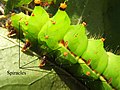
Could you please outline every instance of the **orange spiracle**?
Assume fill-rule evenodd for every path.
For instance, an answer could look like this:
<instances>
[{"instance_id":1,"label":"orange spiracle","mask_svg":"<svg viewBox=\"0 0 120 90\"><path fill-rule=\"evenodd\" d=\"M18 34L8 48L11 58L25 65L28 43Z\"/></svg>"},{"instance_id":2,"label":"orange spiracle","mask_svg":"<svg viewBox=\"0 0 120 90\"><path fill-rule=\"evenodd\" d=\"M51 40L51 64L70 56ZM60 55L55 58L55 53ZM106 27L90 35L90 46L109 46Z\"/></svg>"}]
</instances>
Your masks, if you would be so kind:
<instances>
[{"instance_id":1,"label":"orange spiracle","mask_svg":"<svg viewBox=\"0 0 120 90\"><path fill-rule=\"evenodd\" d=\"M52 24L56 24L55 20L54 22L53 20Z\"/></svg>"},{"instance_id":2,"label":"orange spiracle","mask_svg":"<svg viewBox=\"0 0 120 90\"><path fill-rule=\"evenodd\" d=\"M47 35L46 34L45 39L48 39L50 37Z\"/></svg>"},{"instance_id":3,"label":"orange spiracle","mask_svg":"<svg viewBox=\"0 0 120 90\"><path fill-rule=\"evenodd\" d=\"M52 24L56 24L56 22L52 20L51 19Z\"/></svg>"},{"instance_id":4,"label":"orange spiracle","mask_svg":"<svg viewBox=\"0 0 120 90\"><path fill-rule=\"evenodd\" d=\"M34 16L35 16L33 12L31 15Z\"/></svg>"},{"instance_id":5,"label":"orange spiracle","mask_svg":"<svg viewBox=\"0 0 120 90\"><path fill-rule=\"evenodd\" d=\"M88 70L86 73L87 76L90 76L90 72Z\"/></svg>"},{"instance_id":6,"label":"orange spiracle","mask_svg":"<svg viewBox=\"0 0 120 90\"><path fill-rule=\"evenodd\" d=\"M64 10L63 11L67 8L67 6L65 2L63 3L61 3L60 6L60 10Z\"/></svg>"},{"instance_id":7,"label":"orange spiracle","mask_svg":"<svg viewBox=\"0 0 120 90\"><path fill-rule=\"evenodd\" d=\"M68 54L68 52L64 52L63 55L66 57Z\"/></svg>"}]
</instances>

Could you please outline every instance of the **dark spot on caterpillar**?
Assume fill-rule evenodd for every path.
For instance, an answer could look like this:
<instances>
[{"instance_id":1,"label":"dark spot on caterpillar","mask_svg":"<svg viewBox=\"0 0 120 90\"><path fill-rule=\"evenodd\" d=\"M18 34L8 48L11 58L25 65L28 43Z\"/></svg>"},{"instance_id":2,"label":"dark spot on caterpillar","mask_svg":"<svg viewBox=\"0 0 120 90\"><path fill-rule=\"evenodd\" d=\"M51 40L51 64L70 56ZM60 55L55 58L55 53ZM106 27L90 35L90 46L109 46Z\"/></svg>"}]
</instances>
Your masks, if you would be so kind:
<instances>
[{"instance_id":1,"label":"dark spot on caterpillar","mask_svg":"<svg viewBox=\"0 0 120 90\"><path fill-rule=\"evenodd\" d=\"M64 11L67 7L66 3L64 2L65 3L61 3L59 9L60 7L60 10Z\"/></svg>"},{"instance_id":2,"label":"dark spot on caterpillar","mask_svg":"<svg viewBox=\"0 0 120 90\"><path fill-rule=\"evenodd\" d=\"M47 35L46 34L45 39L48 39L50 37Z\"/></svg>"},{"instance_id":3,"label":"dark spot on caterpillar","mask_svg":"<svg viewBox=\"0 0 120 90\"><path fill-rule=\"evenodd\" d=\"M32 15L33 16L35 16L33 12Z\"/></svg>"},{"instance_id":4,"label":"dark spot on caterpillar","mask_svg":"<svg viewBox=\"0 0 120 90\"><path fill-rule=\"evenodd\" d=\"M26 40L25 44L22 49L23 52L25 52L31 45L29 41L30 40Z\"/></svg>"},{"instance_id":5,"label":"dark spot on caterpillar","mask_svg":"<svg viewBox=\"0 0 120 90\"><path fill-rule=\"evenodd\" d=\"M66 57L68 54L68 52L64 52L63 55Z\"/></svg>"},{"instance_id":6,"label":"dark spot on caterpillar","mask_svg":"<svg viewBox=\"0 0 120 90\"><path fill-rule=\"evenodd\" d=\"M87 25L86 22L83 22L82 25L85 26Z\"/></svg>"},{"instance_id":7,"label":"dark spot on caterpillar","mask_svg":"<svg viewBox=\"0 0 120 90\"><path fill-rule=\"evenodd\" d=\"M90 72L88 70L86 73L87 76L90 76Z\"/></svg>"}]
</instances>

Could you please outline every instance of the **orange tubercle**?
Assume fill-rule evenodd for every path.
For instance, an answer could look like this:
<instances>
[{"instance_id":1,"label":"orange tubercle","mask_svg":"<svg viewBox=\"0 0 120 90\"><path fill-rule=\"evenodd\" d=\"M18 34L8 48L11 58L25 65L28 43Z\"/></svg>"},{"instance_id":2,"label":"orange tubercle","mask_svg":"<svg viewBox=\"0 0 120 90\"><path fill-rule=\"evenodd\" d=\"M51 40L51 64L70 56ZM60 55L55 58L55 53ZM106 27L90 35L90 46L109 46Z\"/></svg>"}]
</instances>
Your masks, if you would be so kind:
<instances>
[{"instance_id":1,"label":"orange tubercle","mask_svg":"<svg viewBox=\"0 0 120 90\"><path fill-rule=\"evenodd\" d=\"M28 21L26 21L25 23L26 27L28 25Z\"/></svg>"},{"instance_id":2,"label":"orange tubercle","mask_svg":"<svg viewBox=\"0 0 120 90\"><path fill-rule=\"evenodd\" d=\"M48 39L50 37L47 35L46 34L45 39Z\"/></svg>"},{"instance_id":3,"label":"orange tubercle","mask_svg":"<svg viewBox=\"0 0 120 90\"><path fill-rule=\"evenodd\" d=\"M33 12L32 15L33 16L35 16Z\"/></svg>"},{"instance_id":4,"label":"orange tubercle","mask_svg":"<svg viewBox=\"0 0 120 90\"><path fill-rule=\"evenodd\" d=\"M101 38L101 42L102 40L104 43L105 39L106 38Z\"/></svg>"},{"instance_id":5,"label":"orange tubercle","mask_svg":"<svg viewBox=\"0 0 120 90\"><path fill-rule=\"evenodd\" d=\"M61 10L65 10L67 7L66 3L65 2L60 4L60 8Z\"/></svg>"},{"instance_id":6,"label":"orange tubercle","mask_svg":"<svg viewBox=\"0 0 120 90\"><path fill-rule=\"evenodd\" d=\"M34 0L35 5L36 4L40 4L41 2L41 0Z\"/></svg>"},{"instance_id":7,"label":"orange tubercle","mask_svg":"<svg viewBox=\"0 0 120 90\"><path fill-rule=\"evenodd\" d=\"M68 52L64 52L64 54L62 55L67 56L68 54Z\"/></svg>"},{"instance_id":8,"label":"orange tubercle","mask_svg":"<svg viewBox=\"0 0 120 90\"><path fill-rule=\"evenodd\" d=\"M51 19L52 24L56 24L56 22L52 20Z\"/></svg>"},{"instance_id":9,"label":"orange tubercle","mask_svg":"<svg viewBox=\"0 0 120 90\"><path fill-rule=\"evenodd\" d=\"M85 22L83 22L82 25L85 26L88 24Z\"/></svg>"},{"instance_id":10,"label":"orange tubercle","mask_svg":"<svg viewBox=\"0 0 120 90\"><path fill-rule=\"evenodd\" d=\"M90 76L90 72L88 70L86 73L87 76Z\"/></svg>"}]
</instances>

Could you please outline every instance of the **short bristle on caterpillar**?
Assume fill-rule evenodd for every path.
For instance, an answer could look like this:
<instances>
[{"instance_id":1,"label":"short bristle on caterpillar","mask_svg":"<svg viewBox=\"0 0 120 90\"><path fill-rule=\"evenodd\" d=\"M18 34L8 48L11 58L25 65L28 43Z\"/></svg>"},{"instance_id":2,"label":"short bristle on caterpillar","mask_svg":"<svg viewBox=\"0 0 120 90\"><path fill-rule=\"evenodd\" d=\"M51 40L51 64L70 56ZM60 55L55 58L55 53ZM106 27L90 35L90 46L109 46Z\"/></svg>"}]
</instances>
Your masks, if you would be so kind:
<instances>
[{"instance_id":1,"label":"short bristle on caterpillar","mask_svg":"<svg viewBox=\"0 0 120 90\"><path fill-rule=\"evenodd\" d=\"M67 4L64 2L65 3L61 3L59 8L61 8L59 9L63 11L67 8Z\"/></svg>"}]
</instances>

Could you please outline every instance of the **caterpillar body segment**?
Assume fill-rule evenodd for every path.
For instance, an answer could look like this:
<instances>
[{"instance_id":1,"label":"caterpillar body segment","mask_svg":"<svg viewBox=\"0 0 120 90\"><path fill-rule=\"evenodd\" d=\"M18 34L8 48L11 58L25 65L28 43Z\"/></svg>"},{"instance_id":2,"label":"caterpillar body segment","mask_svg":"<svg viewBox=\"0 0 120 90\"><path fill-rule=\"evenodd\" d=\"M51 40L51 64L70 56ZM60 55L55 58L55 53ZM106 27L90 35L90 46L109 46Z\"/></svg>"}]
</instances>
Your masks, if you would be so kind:
<instances>
[{"instance_id":1,"label":"caterpillar body segment","mask_svg":"<svg viewBox=\"0 0 120 90\"><path fill-rule=\"evenodd\" d=\"M65 47L64 48L63 44L59 44L59 47L61 47L57 50L60 52L56 54L56 58L57 57L55 60L58 64L63 66L64 67L69 67L69 66L78 62L78 59L73 56L75 55L72 55L70 51Z\"/></svg>"},{"instance_id":2,"label":"caterpillar body segment","mask_svg":"<svg viewBox=\"0 0 120 90\"><path fill-rule=\"evenodd\" d=\"M24 25L23 29L24 27L23 31L26 39L28 39L31 43L35 44L33 43L39 42L36 40L38 40L37 36L38 38L38 33L39 33L42 27L49 19L49 17L46 11L40 6L35 6L35 7L28 21L24 23Z\"/></svg>"},{"instance_id":3,"label":"caterpillar body segment","mask_svg":"<svg viewBox=\"0 0 120 90\"><path fill-rule=\"evenodd\" d=\"M53 49L53 50L58 48L59 47L58 43L62 40L64 36L67 32L70 25L70 20L66 12L64 11L58 10L56 14L54 14L56 15L52 17L42 28L38 35L39 44L43 43L41 42L46 42L47 46L52 49ZM54 22L56 23L53 23Z\"/></svg>"},{"instance_id":4,"label":"caterpillar body segment","mask_svg":"<svg viewBox=\"0 0 120 90\"><path fill-rule=\"evenodd\" d=\"M88 44L88 40L86 35L85 32L86 29L85 28L82 24L78 25L71 25L68 32L67 33L64 37L64 41L68 43L68 47L72 53L73 52L75 55L80 56L81 56L86 49Z\"/></svg>"},{"instance_id":5,"label":"caterpillar body segment","mask_svg":"<svg viewBox=\"0 0 120 90\"><path fill-rule=\"evenodd\" d=\"M116 55L110 52L107 52L109 62L108 60L108 64L106 68L103 73L104 77L107 79L108 83L109 83L113 86L115 86L113 87L119 90L120 88L120 67L119 69L120 65L120 55Z\"/></svg>"},{"instance_id":6,"label":"caterpillar body segment","mask_svg":"<svg viewBox=\"0 0 120 90\"><path fill-rule=\"evenodd\" d=\"M94 39L88 39L88 45L86 51L83 53L82 58L87 61L90 60L91 62L91 64L90 64L92 68L101 74L105 69L107 67L108 61L108 56L103 46L103 41L102 43L101 39L96 40ZM103 62L104 60L104 64ZM102 68L99 68L100 67Z\"/></svg>"},{"instance_id":7,"label":"caterpillar body segment","mask_svg":"<svg viewBox=\"0 0 120 90\"><path fill-rule=\"evenodd\" d=\"M15 33L19 36L23 37L21 36L23 36L23 32L21 28L22 26L21 22L26 22L29 18L29 16L24 14L25 13L20 12L22 13L17 14L13 14L11 17L11 22L12 20L11 25L13 28L14 26ZM19 34L20 34L21 35L19 35Z\"/></svg>"}]
</instances>

